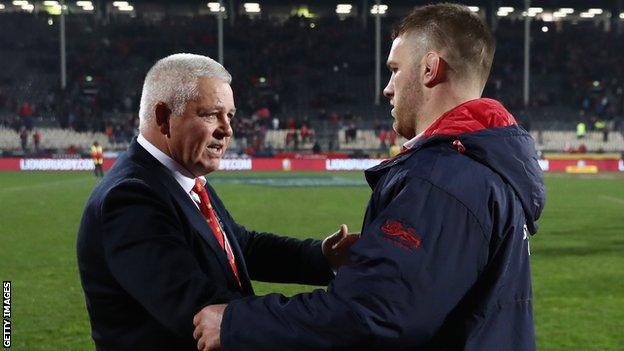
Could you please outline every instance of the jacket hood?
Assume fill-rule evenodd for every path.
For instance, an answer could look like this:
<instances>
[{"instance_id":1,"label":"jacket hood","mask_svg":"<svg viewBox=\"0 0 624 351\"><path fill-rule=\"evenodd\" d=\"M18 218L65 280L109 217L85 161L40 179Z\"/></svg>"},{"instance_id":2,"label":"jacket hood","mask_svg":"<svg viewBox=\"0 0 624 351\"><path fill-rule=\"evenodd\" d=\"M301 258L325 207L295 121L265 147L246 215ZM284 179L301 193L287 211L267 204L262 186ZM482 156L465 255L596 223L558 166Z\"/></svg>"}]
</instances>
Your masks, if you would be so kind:
<instances>
[{"instance_id":1,"label":"jacket hood","mask_svg":"<svg viewBox=\"0 0 624 351\"><path fill-rule=\"evenodd\" d=\"M528 132L518 126L513 116L498 101L483 98L469 101L450 110L436 120L423 134L423 145L436 140L443 140L450 141L461 152L493 170L506 182L511 185L521 202L527 221L527 226L531 234L535 234L537 230L537 223L545 204L545 189L543 179L543 173L540 167L534 141Z\"/></svg>"}]
</instances>

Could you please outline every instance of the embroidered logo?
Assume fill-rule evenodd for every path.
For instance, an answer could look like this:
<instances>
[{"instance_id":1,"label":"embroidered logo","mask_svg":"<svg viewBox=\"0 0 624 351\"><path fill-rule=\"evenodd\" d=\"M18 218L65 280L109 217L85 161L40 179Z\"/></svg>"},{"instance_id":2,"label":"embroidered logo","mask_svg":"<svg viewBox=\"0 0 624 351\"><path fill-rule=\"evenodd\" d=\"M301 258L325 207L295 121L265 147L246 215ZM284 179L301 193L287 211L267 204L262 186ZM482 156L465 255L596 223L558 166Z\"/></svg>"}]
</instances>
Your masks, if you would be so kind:
<instances>
[{"instance_id":1,"label":"embroidered logo","mask_svg":"<svg viewBox=\"0 0 624 351\"><path fill-rule=\"evenodd\" d=\"M398 221L392 220L387 220L380 228L384 234L384 238L397 246L407 249L416 249L420 247L422 243L422 239L417 235L414 229L407 226Z\"/></svg>"}]
</instances>

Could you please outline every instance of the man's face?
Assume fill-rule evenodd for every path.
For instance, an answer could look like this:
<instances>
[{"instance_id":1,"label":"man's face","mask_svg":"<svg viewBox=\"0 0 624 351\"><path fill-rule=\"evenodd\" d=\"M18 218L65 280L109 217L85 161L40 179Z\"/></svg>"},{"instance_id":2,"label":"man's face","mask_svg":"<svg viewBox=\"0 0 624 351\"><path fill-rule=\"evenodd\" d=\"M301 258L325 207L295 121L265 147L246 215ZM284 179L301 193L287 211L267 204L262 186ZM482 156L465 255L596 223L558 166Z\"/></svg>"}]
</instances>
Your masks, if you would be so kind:
<instances>
[{"instance_id":1,"label":"man's face","mask_svg":"<svg viewBox=\"0 0 624 351\"><path fill-rule=\"evenodd\" d=\"M227 83L219 79L202 77L198 81L198 87L199 95L197 99L186 103L185 111L182 115L170 117L170 136L168 143L171 157L184 167L196 177L206 174L218 169L221 159L224 155L233 132L229 121L235 115L235 111L232 88Z\"/></svg>"},{"instance_id":2,"label":"man's face","mask_svg":"<svg viewBox=\"0 0 624 351\"><path fill-rule=\"evenodd\" d=\"M420 107L424 101L423 90L420 84L420 80L418 72L418 61L413 57L414 51L405 34L394 39L387 62L387 66L391 71L391 76L389 81L383 92L386 97L390 99L390 103L393 107L391 113L394 119L393 128L400 135L408 139L414 138L416 131L416 125Z\"/></svg>"}]
</instances>

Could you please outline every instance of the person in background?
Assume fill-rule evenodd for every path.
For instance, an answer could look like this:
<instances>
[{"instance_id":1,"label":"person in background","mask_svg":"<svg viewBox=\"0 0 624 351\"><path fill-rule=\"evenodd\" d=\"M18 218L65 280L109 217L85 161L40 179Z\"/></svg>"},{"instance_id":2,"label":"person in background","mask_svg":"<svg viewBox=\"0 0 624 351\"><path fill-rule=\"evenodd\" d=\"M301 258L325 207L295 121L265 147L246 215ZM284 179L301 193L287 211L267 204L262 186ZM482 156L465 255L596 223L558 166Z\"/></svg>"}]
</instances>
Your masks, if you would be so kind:
<instances>
[{"instance_id":1,"label":"person in background","mask_svg":"<svg viewBox=\"0 0 624 351\"><path fill-rule=\"evenodd\" d=\"M41 134L40 133L38 130L35 130L32 136L33 138L34 149L35 153L39 153L40 149Z\"/></svg>"},{"instance_id":2,"label":"person in background","mask_svg":"<svg viewBox=\"0 0 624 351\"><path fill-rule=\"evenodd\" d=\"M103 167L104 158L103 153L103 149L101 145L100 145L98 141L94 141L91 147L90 153L94 164L94 174L96 178L101 178L104 176Z\"/></svg>"},{"instance_id":3,"label":"person in background","mask_svg":"<svg viewBox=\"0 0 624 351\"><path fill-rule=\"evenodd\" d=\"M576 129L577 139L581 139L585 137L586 133L586 124L582 121L578 123Z\"/></svg>"},{"instance_id":4,"label":"person in background","mask_svg":"<svg viewBox=\"0 0 624 351\"><path fill-rule=\"evenodd\" d=\"M398 155L401 151L401 146L395 143L389 148L389 157L392 158Z\"/></svg>"},{"instance_id":5,"label":"person in background","mask_svg":"<svg viewBox=\"0 0 624 351\"><path fill-rule=\"evenodd\" d=\"M28 144L29 134L27 129L25 128L27 127L22 126L19 131L19 135L21 144L22 151L25 153L29 152L28 151Z\"/></svg>"}]
</instances>

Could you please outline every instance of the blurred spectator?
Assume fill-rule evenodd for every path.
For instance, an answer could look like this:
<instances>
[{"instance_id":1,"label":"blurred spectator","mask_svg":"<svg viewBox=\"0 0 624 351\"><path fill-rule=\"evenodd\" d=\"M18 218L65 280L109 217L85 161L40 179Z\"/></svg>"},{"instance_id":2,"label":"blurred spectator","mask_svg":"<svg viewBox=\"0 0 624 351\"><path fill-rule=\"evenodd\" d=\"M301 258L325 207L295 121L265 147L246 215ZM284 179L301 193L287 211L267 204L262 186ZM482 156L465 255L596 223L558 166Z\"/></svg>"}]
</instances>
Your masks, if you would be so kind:
<instances>
[{"instance_id":1,"label":"blurred spectator","mask_svg":"<svg viewBox=\"0 0 624 351\"><path fill-rule=\"evenodd\" d=\"M397 142L397 134L395 130L394 129L390 129L388 132L388 138L390 145L395 145Z\"/></svg>"},{"instance_id":2,"label":"blurred spectator","mask_svg":"<svg viewBox=\"0 0 624 351\"><path fill-rule=\"evenodd\" d=\"M26 127L21 127L19 134L22 149L24 153L27 153L28 149L27 147L28 143L29 136L28 129L27 131Z\"/></svg>"},{"instance_id":3,"label":"blurred spectator","mask_svg":"<svg viewBox=\"0 0 624 351\"><path fill-rule=\"evenodd\" d=\"M94 165L94 174L96 178L98 177L102 178L104 176L103 167L104 158L103 149L101 145L100 145L98 141L94 141L93 145L91 147L91 155Z\"/></svg>"},{"instance_id":4,"label":"blurred spectator","mask_svg":"<svg viewBox=\"0 0 624 351\"><path fill-rule=\"evenodd\" d=\"M291 149L294 150L298 150L299 137L297 129L296 121L293 117L289 117L287 121L287 132L285 138L285 143L286 147Z\"/></svg>"},{"instance_id":5,"label":"blurred spectator","mask_svg":"<svg viewBox=\"0 0 624 351\"><path fill-rule=\"evenodd\" d=\"M29 103L28 102L24 102L20 107L18 110L18 116L20 117L21 121L21 125L25 127L28 131L32 130L33 126L32 116L34 112L33 106Z\"/></svg>"},{"instance_id":6,"label":"blurred spectator","mask_svg":"<svg viewBox=\"0 0 624 351\"><path fill-rule=\"evenodd\" d=\"M40 151L40 147L41 135L39 131L37 130L35 130L32 136L33 138L34 149L35 153L39 153Z\"/></svg>"},{"instance_id":7,"label":"blurred spectator","mask_svg":"<svg viewBox=\"0 0 624 351\"><path fill-rule=\"evenodd\" d=\"M262 107L255 112L255 116L261 120L267 120L271 117L271 113L269 109L266 107Z\"/></svg>"},{"instance_id":8,"label":"blurred spectator","mask_svg":"<svg viewBox=\"0 0 624 351\"><path fill-rule=\"evenodd\" d=\"M379 130L378 137L380 144L380 149L385 150L388 146L387 142L388 136L388 132L386 128L382 128Z\"/></svg>"},{"instance_id":9,"label":"blurred spectator","mask_svg":"<svg viewBox=\"0 0 624 351\"><path fill-rule=\"evenodd\" d=\"M355 142L357 135L357 126L355 121L352 117L351 119L348 126L345 131L345 143Z\"/></svg>"},{"instance_id":10,"label":"blurred spectator","mask_svg":"<svg viewBox=\"0 0 624 351\"><path fill-rule=\"evenodd\" d=\"M302 123L300 130L301 139L302 143L306 143L310 141L311 139L312 132L311 131L306 123Z\"/></svg>"},{"instance_id":11,"label":"blurred spectator","mask_svg":"<svg viewBox=\"0 0 624 351\"><path fill-rule=\"evenodd\" d=\"M278 130L280 126L280 122L278 118L279 117L273 117L272 122L272 126L273 130Z\"/></svg>"},{"instance_id":12,"label":"blurred spectator","mask_svg":"<svg viewBox=\"0 0 624 351\"><path fill-rule=\"evenodd\" d=\"M321 152L321 147L318 141L315 141L315 142L312 148L312 152L315 154L320 154Z\"/></svg>"},{"instance_id":13,"label":"blurred spectator","mask_svg":"<svg viewBox=\"0 0 624 351\"><path fill-rule=\"evenodd\" d=\"M105 134L107 135L109 143L114 143L114 139L113 135L114 129L111 125L107 125L105 129Z\"/></svg>"},{"instance_id":14,"label":"blurred spectator","mask_svg":"<svg viewBox=\"0 0 624 351\"><path fill-rule=\"evenodd\" d=\"M25 102L19 107L18 111L18 115L23 119L32 116L32 115L34 111L32 105L27 102Z\"/></svg>"},{"instance_id":15,"label":"blurred spectator","mask_svg":"<svg viewBox=\"0 0 624 351\"><path fill-rule=\"evenodd\" d=\"M77 153L78 151L76 146L72 144L65 150L65 154L69 155L73 155Z\"/></svg>"},{"instance_id":16,"label":"blurred spectator","mask_svg":"<svg viewBox=\"0 0 624 351\"><path fill-rule=\"evenodd\" d=\"M578 139L581 139L585 137L586 133L586 124L583 122L579 122L577 125L576 130L576 134Z\"/></svg>"},{"instance_id":17,"label":"blurred spectator","mask_svg":"<svg viewBox=\"0 0 624 351\"><path fill-rule=\"evenodd\" d=\"M395 144L393 144L389 149L389 157L391 158L396 156L401 152L401 148L399 145Z\"/></svg>"}]
</instances>

